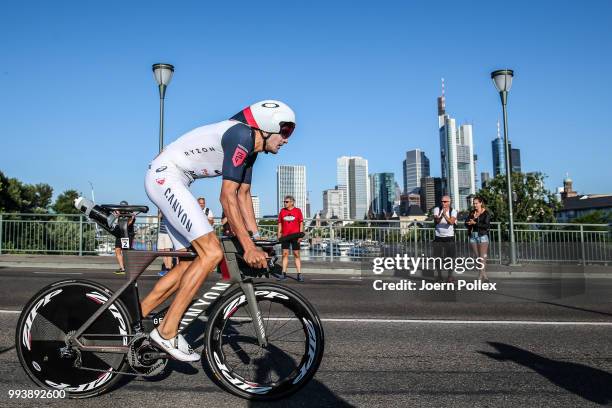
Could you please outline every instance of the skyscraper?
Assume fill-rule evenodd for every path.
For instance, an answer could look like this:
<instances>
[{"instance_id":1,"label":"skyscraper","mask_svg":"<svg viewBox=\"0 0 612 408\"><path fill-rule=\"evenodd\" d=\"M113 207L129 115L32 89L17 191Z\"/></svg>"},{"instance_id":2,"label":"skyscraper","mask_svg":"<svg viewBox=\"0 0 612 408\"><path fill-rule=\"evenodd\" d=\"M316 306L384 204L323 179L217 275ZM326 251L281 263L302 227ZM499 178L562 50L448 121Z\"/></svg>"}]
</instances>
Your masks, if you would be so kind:
<instances>
[{"instance_id":1,"label":"skyscraper","mask_svg":"<svg viewBox=\"0 0 612 408\"><path fill-rule=\"evenodd\" d=\"M458 210L466 209L467 196L475 193L475 171L473 147L472 125L466 124L462 125L457 129L455 120L446 113L445 108L444 80L442 83L442 94L438 99L438 109L441 164L442 187L443 193L451 197L453 207Z\"/></svg>"},{"instance_id":2,"label":"skyscraper","mask_svg":"<svg viewBox=\"0 0 612 408\"><path fill-rule=\"evenodd\" d=\"M258 196L251 196L253 204L254 214L255 214L255 218L258 219L261 217L260 210L260 201Z\"/></svg>"},{"instance_id":3,"label":"skyscraper","mask_svg":"<svg viewBox=\"0 0 612 408\"><path fill-rule=\"evenodd\" d=\"M322 217L328 219L334 217L341 219L344 218L345 211L344 208L344 191L337 189L329 189L323 191L323 206Z\"/></svg>"},{"instance_id":4,"label":"skyscraper","mask_svg":"<svg viewBox=\"0 0 612 408\"><path fill-rule=\"evenodd\" d=\"M481 175L481 188L485 188L488 183L490 180L490 176L488 172L482 172Z\"/></svg>"},{"instance_id":5,"label":"skyscraper","mask_svg":"<svg viewBox=\"0 0 612 408\"><path fill-rule=\"evenodd\" d=\"M290 195L295 198L295 206L303 210L306 210L306 170L305 166L298 165L294 166L288 165L280 165L277 169L277 212L284 207L283 202L285 196Z\"/></svg>"},{"instance_id":6,"label":"skyscraper","mask_svg":"<svg viewBox=\"0 0 612 408\"><path fill-rule=\"evenodd\" d=\"M515 148L511 148L511 168L513 173L521 173L521 162L520 149Z\"/></svg>"},{"instance_id":7,"label":"skyscraper","mask_svg":"<svg viewBox=\"0 0 612 408\"><path fill-rule=\"evenodd\" d=\"M504 146L504 141L501 137L500 132L500 124L498 120L497 125L497 136L492 142L492 149L493 169L493 173L494 177L500 174L505 174L505 158L504 153L505 149Z\"/></svg>"},{"instance_id":8,"label":"skyscraper","mask_svg":"<svg viewBox=\"0 0 612 408\"><path fill-rule=\"evenodd\" d=\"M421 197L420 201L423 212L426 213L434 207L440 205L440 201L442 196L442 182L441 178L428 176L430 177L423 177L421 180Z\"/></svg>"},{"instance_id":9,"label":"skyscraper","mask_svg":"<svg viewBox=\"0 0 612 408\"><path fill-rule=\"evenodd\" d=\"M370 208L372 212L377 218L381 216L392 214L395 200L395 182L393 173L375 173L370 175L370 188L371 206Z\"/></svg>"},{"instance_id":10,"label":"skyscraper","mask_svg":"<svg viewBox=\"0 0 612 408\"><path fill-rule=\"evenodd\" d=\"M356 156L354 157L343 156L337 159L337 188L344 191L345 211L345 218L356 219L363 219L367 216L370 200L369 194L368 161L361 157Z\"/></svg>"},{"instance_id":11,"label":"skyscraper","mask_svg":"<svg viewBox=\"0 0 612 408\"><path fill-rule=\"evenodd\" d=\"M419 193L420 185L420 181L422 177L426 177L430 175L430 167L429 160L423 151L419 149L415 149L406 152L406 157L403 163L403 174L404 192L405 194L414 193Z\"/></svg>"},{"instance_id":12,"label":"skyscraper","mask_svg":"<svg viewBox=\"0 0 612 408\"><path fill-rule=\"evenodd\" d=\"M497 137L492 142L492 152L494 176L501 174L505 174L505 170L506 168L504 139L501 138L500 131L500 125L498 120L497 125ZM521 172L521 164L520 149L512 148L511 140L507 142L511 153L510 156L511 168L512 172L519 173Z\"/></svg>"}]
</instances>

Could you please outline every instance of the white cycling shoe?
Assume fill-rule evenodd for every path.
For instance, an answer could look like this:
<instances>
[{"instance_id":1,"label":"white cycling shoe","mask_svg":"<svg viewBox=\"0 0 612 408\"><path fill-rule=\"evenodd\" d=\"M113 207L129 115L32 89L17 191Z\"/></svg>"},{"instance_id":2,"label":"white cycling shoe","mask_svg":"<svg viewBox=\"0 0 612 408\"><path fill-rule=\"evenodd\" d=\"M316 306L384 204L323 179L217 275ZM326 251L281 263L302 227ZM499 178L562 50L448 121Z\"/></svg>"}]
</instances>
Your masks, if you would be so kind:
<instances>
[{"instance_id":1,"label":"white cycling shoe","mask_svg":"<svg viewBox=\"0 0 612 408\"><path fill-rule=\"evenodd\" d=\"M176 360L187 362L195 362L201 359L199 353L195 352L181 334L180 334L170 339L165 339L161 336L156 327L150 334L150 339Z\"/></svg>"}]
</instances>

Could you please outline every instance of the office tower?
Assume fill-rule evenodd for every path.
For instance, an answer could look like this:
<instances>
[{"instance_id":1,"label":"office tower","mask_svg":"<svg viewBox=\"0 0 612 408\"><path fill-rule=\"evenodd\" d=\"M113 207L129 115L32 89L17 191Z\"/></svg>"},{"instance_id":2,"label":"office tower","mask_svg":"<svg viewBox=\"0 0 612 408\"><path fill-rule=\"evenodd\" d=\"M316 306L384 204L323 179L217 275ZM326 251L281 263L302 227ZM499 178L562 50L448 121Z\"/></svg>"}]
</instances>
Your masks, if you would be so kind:
<instances>
[{"instance_id":1,"label":"office tower","mask_svg":"<svg viewBox=\"0 0 612 408\"><path fill-rule=\"evenodd\" d=\"M504 152L505 150L504 145L504 141L501 137L500 130L500 124L498 120L497 125L497 136L492 142L492 149L493 171L493 175L494 177L500 174L505 174L505 159Z\"/></svg>"},{"instance_id":2,"label":"office tower","mask_svg":"<svg viewBox=\"0 0 612 408\"><path fill-rule=\"evenodd\" d=\"M520 149L515 148L511 148L511 168L513 173L521 173L521 164Z\"/></svg>"},{"instance_id":3,"label":"office tower","mask_svg":"<svg viewBox=\"0 0 612 408\"><path fill-rule=\"evenodd\" d=\"M305 213L303 214L305 218L310 218L311 208L311 206L308 191L307 193L306 200L306 204Z\"/></svg>"},{"instance_id":4,"label":"office tower","mask_svg":"<svg viewBox=\"0 0 612 408\"><path fill-rule=\"evenodd\" d=\"M258 196L251 196L253 204L254 214L255 214L255 218L258 219L261 217L260 212L260 201Z\"/></svg>"},{"instance_id":5,"label":"office tower","mask_svg":"<svg viewBox=\"0 0 612 408\"><path fill-rule=\"evenodd\" d=\"M334 217L341 219L343 218L345 213L344 204L344 191L337 189L329 189L323 191L323 204L322 217L328 219Z\"/></svg>"},{"instance_id":6,"label":"office tower","mask_svg":"<svg viewBox=\"0 0 612 408\"><path fill-rule=\"evenodd\" d=\"M419 149L415 149L406 152L406 157L403 163L403 174L404 192L405 194L414 193L419 193L420 185L420 181L422 177L426 177L430 175L430 167L429 160L423 151Z\"/></svg>"},{"instance_id":7,"label":"office tower","mask_svg":"<svg viewBox=\"0 0 612 408\"><path fill-rule=\"evenodd\" d=\"M440 205L442 194L442 182L441 178L435 177L425 177L421 179L421 191L420 198L421 208L425 214L434 207Z\"/></svg>"},{"instance_id":8,"label":"office tower","mask_svg":"<svg viewBox=\"0 0 612 408\"><path fill-rule=\"evenodd\" d=\"M466 209L467 196L475 193L475 171L473 147L473 134L472 125L468 124L461 125L458 130L455 120L446 113L445 108L444 81L442 84L442 95L438 99L438 107L441 165L442 187L443 193L451 197L453 207L458 210Z\"/></svg>"},{"instance_id":9,"label":"office tower","mask_svg":"<svg viewBox=\"0 0 612 408\"><path fill-rule=\"evenodd\" d=\"M490 176L488 172L482 172L481 175L481 188L485 188L488 183L490 180Z\"/></svg>"},{"instance_id":10,"label":"office tower","mask_svg":"<svg viewBox=\"0 0 612 408\"><path fill-rule=\"evenodd\" d=\"M370 175L370 190L371 204L370 208L372 213L378 218L379 216L392 214L395 200L395 192L396 194L395 185L396 185L393 173L375 173Z\"/></svg>"},{"instance_id":11,"label":"office tower","mask_svg":"<svg viewBox=\"0 0 612 408\"><path fill-rule=\"evenodd\" d=\"M457 209L461 210L469 208L467 197L476 193L475 176L475 169L473 148L472 125L465 124L460 126L459 130L457 148L457 164L458 186L459 193L458 202L452 197Z\"/></svg>"},{"instance_id":12,"label":"office tower","mask_svg":"<svg viewBox=\"0 0 612 408\"><path fill-rule=\"evenodd\" d=\"M354 156L343 156L337 159L337 188L344 191L345 218L356 219L364 219L367 215L370 202L369 192L368 161L362 157Z\"/></svg>"},{"instance_id":13,"label":"office tower","mask_svg":"<svg viewBox=\"0 0 612 408\"><path fill-rule=\"evenodd\" d=\"M277 169L277 213L284 207L283 201L285 196L290 195L295 198L295 206L299 208L304 212L306 208L306 170L305 166L297 165L280 165Z\"/></svg>"}]
</instances>

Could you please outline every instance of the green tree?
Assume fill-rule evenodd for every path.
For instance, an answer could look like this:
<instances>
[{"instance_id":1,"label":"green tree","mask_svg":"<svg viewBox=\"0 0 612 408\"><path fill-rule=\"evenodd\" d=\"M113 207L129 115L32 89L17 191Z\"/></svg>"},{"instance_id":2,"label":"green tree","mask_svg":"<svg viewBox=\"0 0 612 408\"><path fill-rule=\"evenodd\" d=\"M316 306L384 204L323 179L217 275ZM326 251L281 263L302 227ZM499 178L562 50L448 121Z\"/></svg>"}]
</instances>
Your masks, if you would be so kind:
<instances>
[{"instance_id":1,"label":"green tree","mask_svg":"<svg viewBox=\"0 0 612 408\"><path fill-rule=\"evenodd\" d=\"M7 178L0 170L0 212L31 213L47 213L53 191L52 187L44 183L40 183L35 185L25 184L15 178Z\"/></svg>"},{"instance_id":2,"label":"green tree","mask_svg":"<svg viewBox=\"0 0 612 408\"><path fill-rule=\"evenodd\" d=\"M56 214L80 214L79 210L75 208L74 204L74 200L80 196L80 193L75 190L66 190L58 196L52 208Z\"/></svg>"},{"instance_id":3,"label":"green tree","mask_svg":"<svg viewBox=\"0 0 612 408\"><path fill-rule=\"evenodd\" d=\"M612 222L612 218L611 213L599 210L597 210L576 218L571 221L572 223L587 224L607 224Z\"/></svg>"},{"instance_id":4,"label":"green tree","mask_svg":"<svg viewBox=\"0 0 612 408\"><path fill-rule=\"evenodd\" d=\"M515 222L555 222L555 211L560 208L560 204L555 195L544 187L544 180L545 176L541 173L512 173L512 188L515 195L513 205L514 218ZM505 175L502 174L489 181L486 186L479 191L478 195L482 196L487 202L487 208L492 212L492 221L508 223L507 188Z\"/></svg>"}]
</instances>

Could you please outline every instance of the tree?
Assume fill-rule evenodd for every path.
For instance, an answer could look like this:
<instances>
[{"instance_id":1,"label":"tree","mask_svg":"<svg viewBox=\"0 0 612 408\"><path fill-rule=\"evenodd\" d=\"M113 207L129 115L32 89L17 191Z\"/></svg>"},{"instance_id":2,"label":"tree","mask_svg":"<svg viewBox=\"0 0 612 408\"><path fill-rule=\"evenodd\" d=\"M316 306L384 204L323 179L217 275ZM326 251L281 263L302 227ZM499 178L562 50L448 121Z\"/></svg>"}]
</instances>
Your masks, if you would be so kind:
<instances>
[{"instance_id":1,"label":"tree","mask_svg":"<svg viewBox=\"0 0 612 408\"><path fill-rule=\"evenodd\" d=\"M40 183L35 185L25 184L15 178L7 178L0 170L0 212L31 213L47 213L53 191L52 187L44 183Z\"/></svg>"},{"instance_id":2,"label":"tree","mask_svg":"<svg viewBox=\"0 0 612 408\"><path fill-rule=\"evenodd\" d=\"M515 195L513 203L514 222L532 222L536 223L551 222L555 222L555 211L560 208L560 204L555 195L544 188L544 180L545 176L541 173L512 173L512 188ZM506 194L507 186L506 178L504 174L500 174L488 182L486 186L479 191L478 195L484 198L487 202L486 206L492 212L492 221L508 223L508 210Z\"/></svg>"},{"instance_id":3,"label":"tree","mask_svg":"<svg viewBox=\"0 0 612 408\"><path fill-rule=\"evenodd\" d=\"M80 214L79 210L75 208L74 204L74 200L80 196L80 193L75 190L66 190L58 196L55 203L52 208L57 214Z\"/></svg>"}]
</instances>

